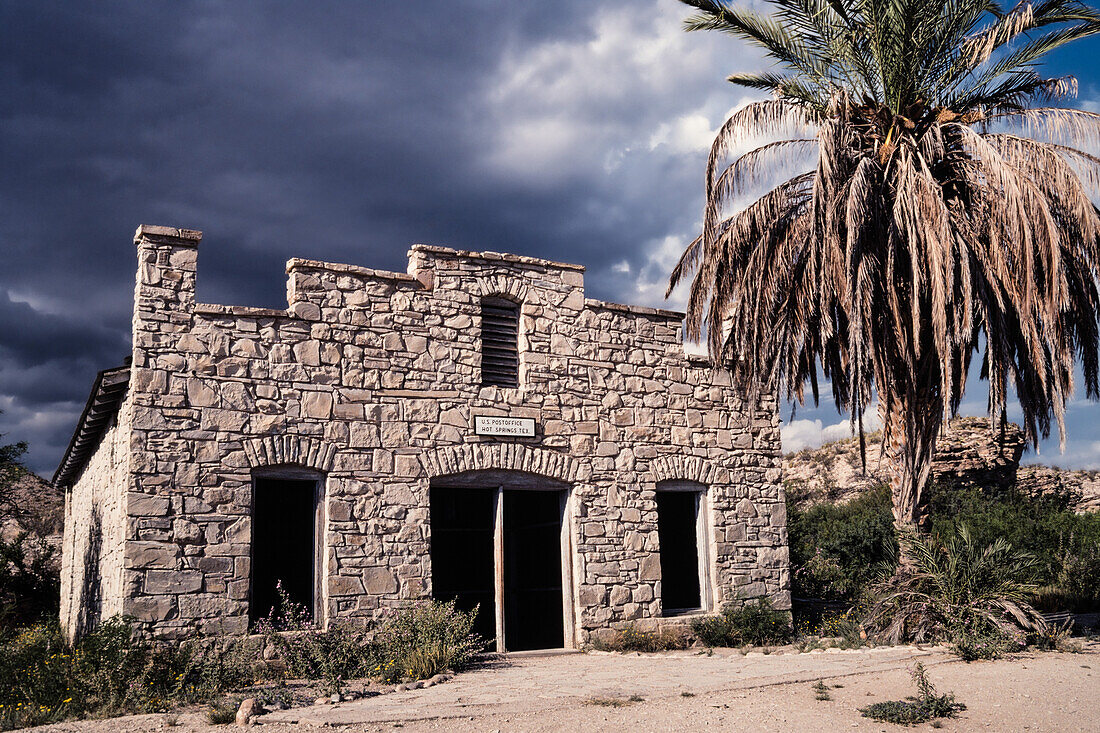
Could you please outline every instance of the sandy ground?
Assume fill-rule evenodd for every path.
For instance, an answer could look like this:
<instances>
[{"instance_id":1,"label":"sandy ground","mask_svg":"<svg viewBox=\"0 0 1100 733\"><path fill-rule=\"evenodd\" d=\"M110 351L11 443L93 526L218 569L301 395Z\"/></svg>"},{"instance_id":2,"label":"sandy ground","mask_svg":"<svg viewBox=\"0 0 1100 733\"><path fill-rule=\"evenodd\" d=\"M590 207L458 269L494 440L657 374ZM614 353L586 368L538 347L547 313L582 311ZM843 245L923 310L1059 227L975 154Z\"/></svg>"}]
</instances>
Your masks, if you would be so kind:
<instances>
[{"instance_id":1,"label":"sandy ground","mask_svg":"<svg viewBox=\"0 0 1100 733\"><path fill-rule=\"evenodd\" d=\"M742 654L722 650L710 656L685 651L654 655L573 655L508 659L462 675L442 685L334 705L314 706L273 713L256 719L265 732L337 727L351 731L618 731L626 730L667 731L702 728L755 731L899 731L903 728L862 718L858 709L873 702L903 698L914 693L909 671L917 660L927 665L930 679L940 692L951 692L968 708L956 718L941 720L942 731L1100 731L1100 643L1091 642L1079 653L1035 653L993 662L962 663L942 650L907 647L776 655ZM207 726L201 713L186 713L171 722L162 714L46 726L38 731L83 733L228 730ZM829 685L830 701L817 701L811 685L818 679Z\"/></svg>"}]
</instances>

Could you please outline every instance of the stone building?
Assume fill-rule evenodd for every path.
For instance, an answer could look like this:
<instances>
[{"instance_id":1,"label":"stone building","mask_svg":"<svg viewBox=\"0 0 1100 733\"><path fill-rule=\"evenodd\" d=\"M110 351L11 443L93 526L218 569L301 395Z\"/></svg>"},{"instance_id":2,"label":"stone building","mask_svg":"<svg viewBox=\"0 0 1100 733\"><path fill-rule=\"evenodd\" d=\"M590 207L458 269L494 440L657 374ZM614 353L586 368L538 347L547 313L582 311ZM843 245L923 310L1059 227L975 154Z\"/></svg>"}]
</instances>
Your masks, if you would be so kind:
<instances>
[{"instance_id":1,"label":"stone building","mask_svg":"<svg viewBox=\"0 0 1100 733\"><path fill-rule=\"evenodd\" d=\"M280 310L195 303L198 232L145 225L135 233L138 260L131 360L100 374L54 480L66 493L61 616L67 631L74 635L115 613L131 614L152 633L172 639L200 632L243 633L272 607L277 581L323 625L346 619L364 622L386 609L432 597L457 598L460 606L480 605L478 628L503 650L576 646L620 622L662 623L716 610L726 602L767 596L778 608L789 608L789 575L778 422L774 399L747 410L724 374L683 352L680 313L601 302L584 297L584 267L519 256L414 245L406 274L299 259L288 261L288 309Z\"/></svg>"}]
</instances>

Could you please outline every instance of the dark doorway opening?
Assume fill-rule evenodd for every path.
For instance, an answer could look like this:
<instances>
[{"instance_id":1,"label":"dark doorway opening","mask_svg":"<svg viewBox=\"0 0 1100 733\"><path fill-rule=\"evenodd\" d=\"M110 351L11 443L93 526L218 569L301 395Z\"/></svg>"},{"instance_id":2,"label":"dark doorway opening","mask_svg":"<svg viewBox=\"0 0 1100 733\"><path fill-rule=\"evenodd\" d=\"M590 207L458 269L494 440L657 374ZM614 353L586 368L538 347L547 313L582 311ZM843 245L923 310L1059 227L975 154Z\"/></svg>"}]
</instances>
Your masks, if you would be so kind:
<instances>
[{"instance_id":1,"label":"dark doorway opening","mask_svg":"<svg viewBox=\"0 0 1100 733\"><path fill-rule=\"evenodd\" d=\"M564 645L561 533L562 523L562 496L560 492L544 491L505 491L503 496L504 512L504 604L505 646L510 651L559 648Z\"/></svg>"},{"instance_id":2,"label":"dark doorway opening","mask_svg":"<svg viewBox=\"0 0 1100 733\"><path fill-rule=\"evenodd\" d=\"M252 527L252 557L250 618L252 622L267 616L278 603L277 585L281 586L291 601L311 620L317 617L317 564L321 554L318 547L319 498L318 481L302 479L258 478L254 479Z\"/></svg>"},{"instance_id":3,"label":"dark doorway opening","mask_svg":"<svg viewBox=\"0 0 1100 733\"><path fill-rule=\"evenodd\" d=\"M656 495L660 551L662 602L665 614L701 608L699 547L697 539L700 493L693 491L658 491Z\"/></svg>"},{"instance_id":4,"label":"dark doorway opening","mask_svg":"<svg viewBox=\"0 0 1100 733\"><path fill-rule=\"evenodd\" d=\"M497 489L431 488L430 493L432 583L434 599L445 601L454 600L457 608L466 611L478 608L474 631L489 641L496 637L494 567L494 520Z\"/></svg>"},{"instance_id":5,"label":"dark doorway opening","mask_svg":"<svg viewBox=\"0 0 1100 733\"><path fill-rule=\"evenodd\" d=\"M455 600L458 608L466 610L479 606L474 630L501 651L563 648L572 636L572 616L566 589L571 588L571 568L563 558L568 557L569 539L564 529L569 484L524 472L487 470L466 472L445 477L430 487L431 556L433 597L439 600Z\"/></svg>"}]
</instances>

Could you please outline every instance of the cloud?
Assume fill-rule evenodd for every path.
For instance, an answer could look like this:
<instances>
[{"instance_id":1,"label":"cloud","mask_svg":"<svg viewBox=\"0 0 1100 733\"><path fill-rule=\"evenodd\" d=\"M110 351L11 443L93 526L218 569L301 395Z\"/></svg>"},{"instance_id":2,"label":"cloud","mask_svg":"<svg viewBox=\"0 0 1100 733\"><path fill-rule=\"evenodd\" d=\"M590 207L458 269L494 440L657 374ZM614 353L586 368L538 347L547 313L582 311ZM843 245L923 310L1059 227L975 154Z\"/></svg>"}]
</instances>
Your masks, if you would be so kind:
<instances>
[{"instance_id":1,"label":"cloud","mask_svg":"<svg viewBox=\"0 0 1100 733\"><path fill-rule=\"evenodd\" d=\"M856 433L851 428L850 422L846 420L826 424L819 418L814 419L793 419L781 425L781 440L783 453L792 453L809 448L816 448L826 443L853 437ZM876 411L870 410L864 422L864 433L873 432L881 427Z\"/></svg>"},{"instance_id":2,"label":"cloud","mask_svg":"<svg viewBox=\"0 0 1100 733\"><path fill-rule=\"evenodd\" d=\"M725 35L681 31L688 9L672 0L557 0L553 3L478 2L231 4L182 2L78 5L16 4L4 7L5 41L0 47L0 239L0 430L11 440L30 439L32 466L52 472L97 370L119 363L129 334L135 260L131 234L141 222L203 229L197 297L202 301L277 307L285 303L283 263L296 256L404 270L407 247L417 241L583 262L589 297L682 309L684 288L663 300L668 272L699 229L703 202L703 167L710 138L732 109L750 99L722 80L726 73L763 68L761 53ZM802 415L830 426L837 416Z\"/></svg>"}]
</instances>

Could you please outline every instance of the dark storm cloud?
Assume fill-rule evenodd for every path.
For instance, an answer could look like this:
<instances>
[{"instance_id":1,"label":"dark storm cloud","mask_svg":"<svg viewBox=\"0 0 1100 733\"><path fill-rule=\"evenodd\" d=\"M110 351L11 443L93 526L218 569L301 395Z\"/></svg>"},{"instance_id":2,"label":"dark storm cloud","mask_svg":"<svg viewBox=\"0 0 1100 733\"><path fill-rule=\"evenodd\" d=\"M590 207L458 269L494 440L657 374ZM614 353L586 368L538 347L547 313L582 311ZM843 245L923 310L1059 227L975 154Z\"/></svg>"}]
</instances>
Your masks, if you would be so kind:
<instances>
[{"instance_id":1,"label":"dark storm cloud","mask_svg":"<svg viewBox=\"0 0 1100 733\"><path fill-rule=\"evenodd\" d=\"M117 364L127 348L135 262L131 238L138 223L164 224L205 230L199 256L199 300L274 307L285 305L285 261L292 255L404 270L406 249L415 242L507 251L585 263L590 296L657 305L669 262L698 225L704 152L711 131L742 96L720 80L729 72L760 67L759 57L725 37L680 32L684 9L674 0L433 1L32 3L0 0L0 418L0 434L31 443L31 467L48 474L54 469L97 370Z\"/></svg>"},{"instance_id":2,"label":"dark storm cloud","mask_svg":"<svg viewBox=\"0 0 1100 733\"><path fill-rule=\"evenodd\" d=\"M32 441L31 464L37 471L52 471L97 370L116 364L127 349L135 261L130 239L138 223L158 223L203 229L207 233L200 251L199 297L202 301L273 306L284 304L284 260L299 256L402 269L409 243L432 242L467 248L507 250L584 262L593 269L588 288L598 297L611 297L632 281L598 276L617 260L645 261L640 243L666 235L669 221L691 222L697 208L682 206L697 191L697 166L663 171L657 197L650 195L652 172L639 151L622 150L611 171L597 147L653 126L680 102L670 99L655 111L629 86L647 83L617 64L621 49L597 49L600 34L633 24L649 32L654 8L681 15L675 3L581 0L517 4L473 0L466 2L155 3L63 4L0 2L0 247L0 434ZM500 160L501 141L544 119L589 125L592 131L555 155L568 163L562 171L535 158ZM696 84L715 88L717 69L698 69ZM593 53L598 67L573 66L575 53ZM593 83L610 78L619 88L606 93ZM532 76L511 80L512 65ZM615 14L602 30L593 18Z\"/></svg>"},{"instance_id":3,"label":"dark storm cloud","mask_svg":"<svg viewBox=\"0 0 1100 733\"><path fill-rule=\"evenodd\" d=\"M101 361L113 359L119 360L128 353L128 332L113 331L87 318L86 314L75 311L72 315L60 316L40 312L27 303L13 300L8 292L0 289L0 355L5 356L5 363L21 367L37 367L54 360L72 360L86 358Z\"/></svg>"}]
</instances>

